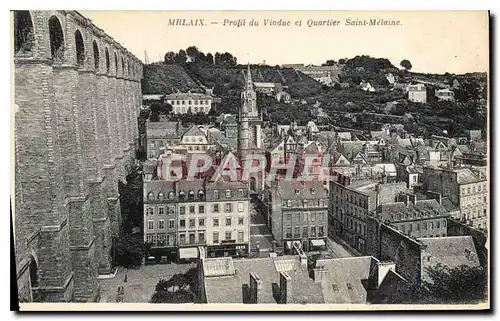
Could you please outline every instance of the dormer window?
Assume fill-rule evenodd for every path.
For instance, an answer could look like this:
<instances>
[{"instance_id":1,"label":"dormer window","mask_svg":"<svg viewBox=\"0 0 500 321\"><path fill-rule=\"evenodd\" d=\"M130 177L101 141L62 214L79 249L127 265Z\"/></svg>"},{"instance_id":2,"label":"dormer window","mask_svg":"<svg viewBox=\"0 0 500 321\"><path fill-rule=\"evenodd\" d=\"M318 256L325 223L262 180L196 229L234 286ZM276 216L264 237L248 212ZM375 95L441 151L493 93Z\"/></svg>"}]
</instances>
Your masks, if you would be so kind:
<instances>
[{"instance_id":1,"label":"dormer window","mask_svg":"<svg viewBox=\"0 0 500 321\"><path fill-rule=\"evenodd\" d=\"M168 197L171 201L172 200L175 198L175 195L173 191L170 191L168 195Z\"/></svg>"},{"instance_id":2,"label":"dormer window","mask_svg":"<svg viewBox=\"0 0 500 321\"><path fill-rule=\"evenodd\" d=\"M188 193L189 200L190 199L194 199L195 194L194 191L190 190Z\"/></svg>"},{"instance_id":3,"label":"dormer window","mask_svg":"<svg viewBox=\"0 0 500 321\"><path fill-rule=\"evenodd\" d=\"M179 195L182 199L183 198L185 197L185 193L182 189L179 193Z\"/></svg>"},{"instance_id":4,"label":"dormer window","mask_svg":"<svg viewBox=\"0 0 500 321\"><path fill-rule=\"evenodd\" d=\"M158 199L161 200L165 199L164 198L164 195L161 191L158 195Z\"/></svg>"},{"instance_id":5,"label":"dormer window","mask_svg":"<svg viewBox=\"0 0 500 321\"><path fill-rule=\"evenodd\" d=\"M239 189L241 190L238 190L239 197L242 197L240 198L244 197L244 193L243 190Z\"/></svg>"},{"instance_id":6,"label":"dormer window","mask_svg":"<svg viewBox=\"0 0 500 321\"><path fill-rule=\"evenodd\" d=\"M303 206L306 207L308 206L308 200L303 200Z\"/></svg>"},{"instance_id":7,"label":"dormer window","mask_svg":"<svg viewBox=\"0 0 500 321\"><path fill-rule=\"evenodd\" d=\"M151 200L154 198L154 194L151 192L149 192L147 197L150 201Z\"/></svg>"},{"instance_id":8,"label":"dormer window","mask_svg":"<svg viewBox=\"0 0 500 321\"><path fill-rule=\"evenodd\" d=\"M199 198L202 199L204 198L204 191L203 190L199 190L198 195Z\"/></svg>"},{"instance_id":9,"label":"dormer window","mask_svg":"<svg viewBox=\"0 0 500 321\"><path fill-rule=\"evenodd\" d=\"M300 193L299 189L295 189L295 194L299 195L298 194Z\"/></svg>"},{"instance_id":10,"label":"dormer window","mask_svg":"<svg viewBox=\"0 0 500 321\"><path fill-rule=\"evenodd\" d=\"M214 199L219 199L219 191L218 190L214 190L213 193Z\"/></svg>"},{"instance_id":11,"label":"dormer window","mask_svg":"<svg viewBox=\"0 0 500 321\"><path fill-rule=\"evenodd\" d=\"M316 193L314 188L311 188L311 194L314 195Z\"/></svg>"},{"instance_id":12,"label":"dormer window","mask_svg":"<svg viewBox=\"0 0 500 321\"><path fill-rule=\"evenodd\" d=\"M291 207L292 205L292 204L291 200L288 200L287 203L287 207Z\"/></svg>"},{"instance_id":13,"label":"dormer window","mask_svg":"<svg viewBox=\"0 0 500 321\"><path fill-rule=\"evenodd\" d=\"M232 196L231 190L226 190L226 198L231 198Z\"/></svg>"}]
</instances>

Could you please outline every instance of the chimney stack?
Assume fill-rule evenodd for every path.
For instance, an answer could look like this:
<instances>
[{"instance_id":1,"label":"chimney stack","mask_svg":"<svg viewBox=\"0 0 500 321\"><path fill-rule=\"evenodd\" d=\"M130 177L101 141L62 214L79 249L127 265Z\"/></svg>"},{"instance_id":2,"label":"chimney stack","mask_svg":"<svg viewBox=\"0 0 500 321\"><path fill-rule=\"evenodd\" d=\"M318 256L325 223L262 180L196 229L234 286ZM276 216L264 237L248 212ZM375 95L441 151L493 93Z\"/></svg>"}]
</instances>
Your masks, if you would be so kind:
<instances>
[{"instance_id":1,"label":"chimney stack","mask_svg":"<svg viewBox=\"0 0 500 321\"><path fill-rule=\"evenodd\" d=\"M249 295L250 297L250 303L255 304L259 303L258 302L259 292L261 291L262 287L262 281L257 274L252 272L251 274L250 272L250 279L249 283L250 291Z\"/></svg>"},{"instance_id":2,"label":"chimney stack","mask_svg":"<svg viewBox=\"0 0 500 321\"><path fill-rule=\"evenodd\" d=\"M369 284L370 290L374 290L378 289L381 284L389 271L391 270L396 271L396 264L391 261L385 262L381 262L372 258L371 267L371 272L369 278Z\"/></svg>"},{"instance_id":3,"label":"chimney stack","mask_svg":"<svg viewBox=\"0 0 500 321\"><path fill-rule=\"evenodd\" d=\"M317 283L321 283L323 279L326 279L328 274L328 272L323 266L319 266L321 267L318 267L313 270L314 275L314 282Z\"/></svg>"},{"instance_id":4,"label":"chimney stack","mask_svg":"<svg viewBox=\"0 0 500 321\"><path fill-rule=\"evenodd\" d=\"M292 298L292 293L291 278L287 272L280 272L280 299L282 304L286 304L291 302Z\"/></svg>"}]
</instances>

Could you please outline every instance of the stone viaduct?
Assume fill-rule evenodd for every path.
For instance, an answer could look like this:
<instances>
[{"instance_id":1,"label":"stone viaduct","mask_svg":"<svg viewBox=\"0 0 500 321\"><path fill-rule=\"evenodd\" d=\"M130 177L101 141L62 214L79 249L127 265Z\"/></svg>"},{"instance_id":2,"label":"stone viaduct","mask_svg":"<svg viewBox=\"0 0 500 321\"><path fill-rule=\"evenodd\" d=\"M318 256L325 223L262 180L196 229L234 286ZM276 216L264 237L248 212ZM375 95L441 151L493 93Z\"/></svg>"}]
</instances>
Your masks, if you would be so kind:
<instances>
[{"instance_id":1,"label":"stone viaduct","mask_svg":"<svg viewBox=\"0 0 500 321\"><path fill-rule=\"evenodd\" d=\"M99 300L98 276L111 273L113 237L118 234L121 218L118 185L133 167L138 134L137 117L142 98L141 92L142 62L77 11L14 11L14 40L15 168L15 189L13 221L18 291L20 301L67 302L90 302Z\"/></svg>"}]
</instances>

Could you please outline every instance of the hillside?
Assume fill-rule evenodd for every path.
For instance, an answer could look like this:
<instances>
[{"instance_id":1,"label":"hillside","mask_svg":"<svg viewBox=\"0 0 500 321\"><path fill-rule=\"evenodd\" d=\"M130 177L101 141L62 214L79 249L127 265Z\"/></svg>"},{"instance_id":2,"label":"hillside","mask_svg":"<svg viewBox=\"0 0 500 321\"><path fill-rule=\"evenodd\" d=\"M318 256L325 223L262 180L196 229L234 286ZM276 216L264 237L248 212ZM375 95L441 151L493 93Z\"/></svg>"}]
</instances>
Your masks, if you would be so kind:
<instances>
[{"instance_id":1,"label":"hillside","mask_svg":"<svg viewBox=\"0 0 500 321\"><path fill-rule=\"evenodd\" d=\"M305 125L309 120L314 119L321 124L340 125L364 130L377 129L384 123L403 123L412 132L423 135L440 134L446 129L450 135L463 133L467 129L485 129L486 119L487 75L483 73L473 73L464 75L416 73L393 66L388 59L363 55L348 59L337 62L343 67L339 77L341 83L332 88L325 87L308 76L291 68L282 68L278 66L250 65L254 82L280 82L292 96L292 104L279 103L273 98L260 95L258 105L262 110L265 120L285 124L295 120L301 125ZM245 80L246 65L237 65L237 58L228 53L203 54L193 46L175 53L170 52L165 55L165 63L158 63L146 66L144 72L143 93L169 93L175 90L184 91L200 91L205 87L212 88L215 95L221 98L213 111L214 115L222 113L236 113L241 103L240 96ZM427 104L417 104L407 101L408 94L401 90L394 90L385 76L390 72L398 83L411 83L420 82L427 85ZM434 95L435 90L445 86L453 86L456 101L452 103L440 103ZM311 112L313 105L320 103L324 117L317 119ZM361 81L366 81L376 88L375 92L363 91L358 87ZM337 64L332 60L328 60L329 64Z\"/></svg>"},{"instance_id":2,"label":"hillside","mask_svg":"<svg viewBox=\"0 0 500 321\"><path fill-rule=\"evenodd\" d=\"M186 72L194 79L196 79L205 86L210 88L214 88L214 94L222 98L221 102L217 107L217 113L236 113L240 102L240 94L245 82L244 76L247 66L243 65L239 65L232 67L227 67L199 64L190 64L185 67ZM321 93L322 89L321 85L308 76L296 71L292 69L283 69L275 67L265 66L251 66L252 78L255 82L276 82L288 87L287 91L291 94L293 98L303 98L313 96Z\"/></svg>"},{"instance_id":3,"label":"hillside","mask_svg":"<svg viewBox=\"0 0 500 321\"><path fill-rule=\"evenodd\" d=\"M168 94L178 90L182 92L193 91L197 91L201 90L200 86L188 75L182 66L171 64L153 63L155 64L144 65L144 70L142 84L142 90L143 94Z\"/></svg>"}]
</instances>

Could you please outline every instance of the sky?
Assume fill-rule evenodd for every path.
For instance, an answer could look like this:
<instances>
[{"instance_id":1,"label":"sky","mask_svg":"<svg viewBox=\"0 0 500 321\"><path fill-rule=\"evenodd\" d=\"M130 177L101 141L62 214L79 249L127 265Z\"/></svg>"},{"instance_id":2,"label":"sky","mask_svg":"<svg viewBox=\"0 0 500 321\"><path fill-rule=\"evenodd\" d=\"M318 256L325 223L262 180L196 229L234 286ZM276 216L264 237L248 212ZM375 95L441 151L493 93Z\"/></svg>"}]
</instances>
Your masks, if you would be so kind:
<instances>
[{"instance_id":1,"label":"sky","mask_svg":"<svg viewBox=\"0 0 500 321\"><path fill-rule=\"evenodd\" d=\"M457 74L480 71L488 71L489 61L489 22L487 11L281 11L79 11L100 28L144 62L146 50L150 62L162 60L167 51L177 51L194 45L204 52L229 52L237 57L239 63L260 63L264 61L270 65L290 63L320 64L329 59L351 58L357 55L368 55L379 58L387 58L397 67L402 59L409 59L413 66L412 72L441 73L448 72ZM399 22L399 26L371 26L347 25L349 21L366 21L372 19L383 19L387 21ZM204 19L206 26L169 26L170 19ZM266 19L290 21L291 26L263 26ZM228 26L227 21L245 22L245 26ZM308 26L309 21L314 24L329 22L330 26ZM251 19L258 22L260 26L249 26ZM300 21L300 26L294 25Z\"/></svg>"}]
</instances>

